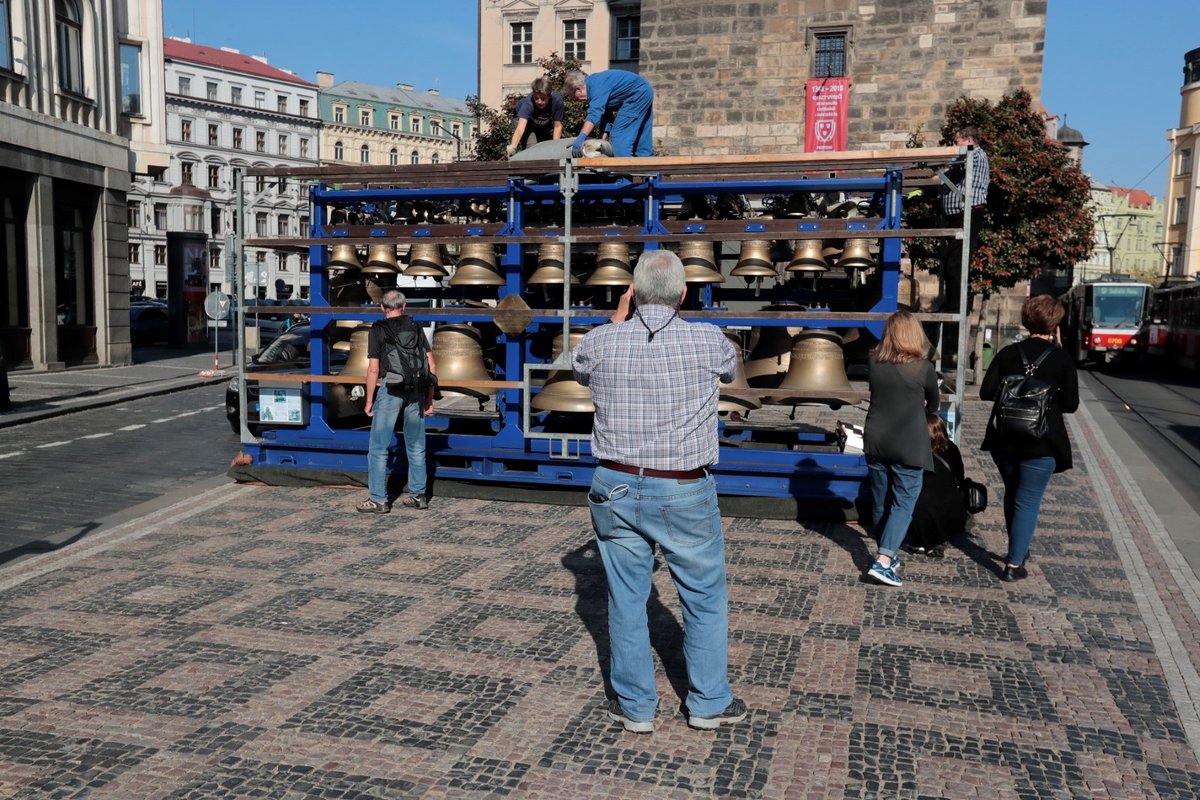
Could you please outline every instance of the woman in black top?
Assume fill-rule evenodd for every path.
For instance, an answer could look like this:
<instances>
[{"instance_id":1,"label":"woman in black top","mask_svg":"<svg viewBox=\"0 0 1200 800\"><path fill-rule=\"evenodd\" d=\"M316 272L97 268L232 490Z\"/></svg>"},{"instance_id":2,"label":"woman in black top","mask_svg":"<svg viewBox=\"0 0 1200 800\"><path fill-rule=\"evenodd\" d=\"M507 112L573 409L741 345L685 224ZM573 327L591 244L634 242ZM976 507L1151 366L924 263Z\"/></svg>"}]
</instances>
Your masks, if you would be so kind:
<instances>
[{"instance_id":1,"label":"woman in black top","mask_svg":"<svg viewBox=\"0 0 1200 800\"><path fill-rule=\"evenodd\" d=\"M924 413L938 410L940 399L934 367L926 357L929 345L918 320L908 311L897 311L887 318L880 343L871 354L869 361L870 405L864 427L864 446L873 501L873 530L879 540L878 555L867 574L876 581L892 586L903 585L898 572L899 561L896 554L906 535L925 471L933 468L934 463Z\"/></svg>"},{"instance_id":2,"label":"woman in black top","mask_svg":"<svg viewBox=\"0 0 1200 800\"><path fill-rule=\"evenodd\" d=\"M965 470L961 454L956 444L949 439L944 422L938 414L926 412L926 421L933 453L934 467L924 473L922 485L905 542L905 549L937 558L943 556L945 543L964 534L968 515L960 486L965 482Z\"/></svg>"},{"instance_id":3,"label":"woman in black top","mask_svg":"<svg viewBox=\"0 0 1200 800\"><path fill-rule=\"evenodd\" d=\"M1004 377L1025 373L1021 355L1031 364L1048 349L1052 349L1036 370L1034 376L1054 387L1047 414L1049 431L1041 440L1022 440L998 433L990 423L982 445L983 450L990 451L1004 483L1004 512L1009 544L1002 580L1013 581L1026 577L1025 561L1034 534L1043 497L1052 475L1072 467L1071 447L1062 414L1076 411L1079 403L1078 380L1075 366L1069 355L1054 343L1054 334L1065 312L1061 302L1047 294L1027 299L1022 311L1022 324L1030 333L1029 338L1001 349L987 369L979 396L984 400L995 400Z\"/></svg>"}]
</instances>

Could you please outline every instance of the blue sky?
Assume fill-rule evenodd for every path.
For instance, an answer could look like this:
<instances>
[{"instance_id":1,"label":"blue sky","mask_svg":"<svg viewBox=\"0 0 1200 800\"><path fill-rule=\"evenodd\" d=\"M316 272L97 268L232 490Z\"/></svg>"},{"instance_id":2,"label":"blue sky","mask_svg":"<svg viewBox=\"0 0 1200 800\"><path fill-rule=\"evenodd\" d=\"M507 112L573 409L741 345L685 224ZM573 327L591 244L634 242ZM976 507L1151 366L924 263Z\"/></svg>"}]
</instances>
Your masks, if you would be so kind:
<instances>
[{"instance_id":1,"label":"blue sky","mask_svg":"<svg viewBox=\"0 0 1200 800\"><path fill-rule=\"evenodd\" d=\"M1200 45L1200 17L1195 0L1049 0L1042 94L1043 105L1081 131L1090 143L1084 155L1084 170L1103 183L1142 189L1162 197L1167 169L1165 131L1178 124L1183 54ZM317 70L333 72L337 80L356 80L384 85L405 81L418 89L438 88L445 95L461 98L477 92L477 0L370 0L354 3L308 0L164 0L164 32L208 45L233 47L249 54L266 55L271 63L313 81Z\"/></svg>"}]
</instances>

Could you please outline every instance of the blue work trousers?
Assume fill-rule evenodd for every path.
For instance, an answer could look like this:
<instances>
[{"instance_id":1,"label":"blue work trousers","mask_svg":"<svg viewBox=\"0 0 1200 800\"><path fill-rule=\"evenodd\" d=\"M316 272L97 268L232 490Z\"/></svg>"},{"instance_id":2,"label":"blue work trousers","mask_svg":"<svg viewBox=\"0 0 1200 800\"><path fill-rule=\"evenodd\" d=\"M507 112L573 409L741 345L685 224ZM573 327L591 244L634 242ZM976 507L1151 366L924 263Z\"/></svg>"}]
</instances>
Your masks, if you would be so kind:
<instances>
[{"instance_id":1,"label":"blue work trousers","mask_svg":"<svg viewBox=\"0 0 1200 800\"><path fill-rule=\"evenodd\" d=\"M919 467L908 466L891 460L868 457L867 464L873 503L872 508L873 530L879 541L878 553L894 559L906 536L923 483L923 470Z\"/></svg>"},{"instance_id":2,"label":"blue work trousers","mask_svg":"<svg viewBox=\"0 0 1200 800\"><path fill-rule=\"evenodd\" d=\"M1006 563L1016 566L1024 563L1035 532L1043 498L1056 466L1056 459L1050 455L1032 458L1019 458L1000 451L993 451L992 456L1003 481L1005 489L1003 505L1009 544Z\"/></svg>"},{"instance_id":3,"label":"blue work trousers","mask_svg":"<svg viewBox=\"0 0 1200 800\"><path fill-rule=\"evenodd\" d=\"M588 498L599 551L605 567L609 594L608 607L612 686L627 717L643 722L654 718L658 699L648 626L647 605L651 592L655 545L660 549L676 587L682 611L689 690L685 705L689 715L719 715L734 699L727 678L728 652L727 593L723 535L714 480L711 476L693 480L641 477L597 466Z\"/></svg>"},{"instance_id":4,"label":"blue work trousers","mask_svg":"<svg viewBox=\"0 0 1200 800\"><path fill-rule=\"evenodd\" d=\"M393 441L397 421L403 413L403 434L408 464L408 492L417 497L425 496L426 488L424 390L415 390L393 393L384 386L380 386L374 399L368 458L368 485L370 498L378 503L388 505L387 480L387 466L389 451Z\"/></svg>"},{"instance_id":5,"label":"blue work trousers","mask_svg":"<svg viewBox=\"0 0 1200 800\"><path fill-rule=\"evenodd\" d=\"M647 85L641 90L634 93L624 101L618 110L609 129L609 135L615 157L648 157L653 155L652 129L653 125L653 90Z\"/></svg>"}]
</instances>

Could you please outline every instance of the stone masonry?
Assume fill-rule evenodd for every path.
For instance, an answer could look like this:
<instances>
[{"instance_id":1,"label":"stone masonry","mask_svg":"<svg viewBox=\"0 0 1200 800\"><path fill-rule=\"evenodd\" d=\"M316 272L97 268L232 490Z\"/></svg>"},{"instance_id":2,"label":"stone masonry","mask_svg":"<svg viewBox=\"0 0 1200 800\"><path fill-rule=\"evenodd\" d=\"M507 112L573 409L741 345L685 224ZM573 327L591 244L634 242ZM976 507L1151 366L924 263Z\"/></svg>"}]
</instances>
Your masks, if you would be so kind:
<instances>
[{"instance_id":1,"label":"stone masonry","mask_svg":"<svg viewBox=\"0 0 1200 800\"><path fill-rule=\"evenodd\" d=\"M934 145L948 106L961 96L997 100L1007 91L1025 87L1036 99L1040 95L1046 0L691 0L686 3L642 0L640 72L655 86L655 147L665 155L797 153L803 151L805 80L813 75L815 33L845 32L846 74L851 80L848 150L903 148L911 132L921 130Z\"/></svg>"}]
</instances>

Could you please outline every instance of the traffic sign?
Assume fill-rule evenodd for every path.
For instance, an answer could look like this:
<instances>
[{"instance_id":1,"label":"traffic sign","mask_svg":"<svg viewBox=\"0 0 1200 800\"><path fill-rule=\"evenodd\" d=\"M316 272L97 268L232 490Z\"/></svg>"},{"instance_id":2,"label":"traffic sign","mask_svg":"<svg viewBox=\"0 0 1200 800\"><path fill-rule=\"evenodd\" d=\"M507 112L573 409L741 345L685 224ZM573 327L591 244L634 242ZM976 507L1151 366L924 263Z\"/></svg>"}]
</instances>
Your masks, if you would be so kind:
<instances>
[{"instance_id":1,"label":"traffic sign","mask_svg":"<svg viewBox=\"0 0 1200 800\"><path fill-rule=\"evenodd\" d=\"M204 307L206 315L211 319L216 320L226 319L231 305L229 296L220 291L216 291L209 294L204 301Z\"/></svg>"}]
</instances>

